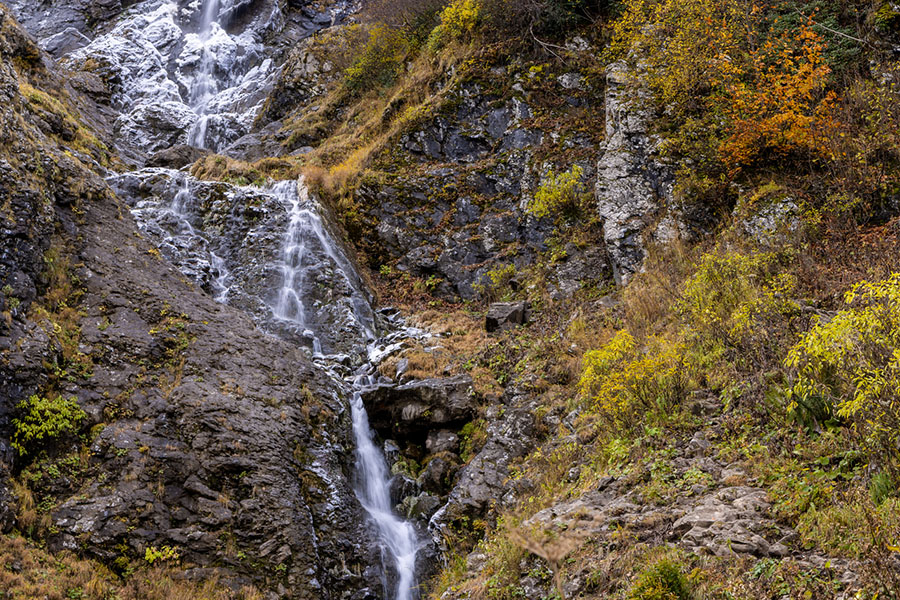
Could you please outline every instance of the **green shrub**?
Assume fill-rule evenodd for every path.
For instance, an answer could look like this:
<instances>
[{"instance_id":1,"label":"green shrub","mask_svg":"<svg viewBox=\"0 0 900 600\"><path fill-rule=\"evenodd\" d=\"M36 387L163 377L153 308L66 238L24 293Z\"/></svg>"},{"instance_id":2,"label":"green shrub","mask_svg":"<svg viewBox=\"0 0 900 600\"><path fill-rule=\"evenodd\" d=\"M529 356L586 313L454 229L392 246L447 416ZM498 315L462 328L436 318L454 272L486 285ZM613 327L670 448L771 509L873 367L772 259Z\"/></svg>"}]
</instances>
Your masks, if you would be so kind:
<instances>
[{"instance_id":1,"label":"green shrub","mask_svg":"<svg viewBox=\"0 0 900 600\"><path fill-rule=\"evenodd\" d=\"M579 215L585 203L585 194L581 187L581 180L583 173L582 167L575 165L568 172L556 173L551 170L536 192L533 200L528 207L528 212L537 217L560 216L572 219Z\"/></svg>"},{"instance_id":2,"label":"green shrub","mask_svg":"<svg viewBox=\"0 0 900 600\"><path fill-rule=\"evenodd\" d=\"M852 425L861 438L863 445L893 476L900 472L900 327L900 274L895 274L889 279L877 282L860 282L845 295L846 308L826 322L820 322L792 348L787 359L787 365L796 369L796 380L790 392L792 407L810 398L819 397L833 405L837 416Z\"/></svg>"},{"instance_id":3,"label":"green shrub","mask_svg":"<svg viewBox=\"0 0 900 600\"><path fill-rule=\"evenodd\" d=\"M790 322L800 315L800 307L790 298L796 290L796 280L789 275L776 273L777 257L771 253L752 253L748 254L715 252L703 255L695 274L687 281L676 309L684 319L695 339L706 345L720 345L734 352L740 352L742 362L753 360L763 362L770 356L777 356L787 337L791 335Z\"/></svg>"},{"instance_id":4,"label":"green shrub","mask_svg":"<svg viewBox=\"0 0 900 600\"><path fill-rule=\"evenodd\" d=\"M12 445L22 457L33 452L42 445L76 433L87 416L74 398L66 399L59 397L46 398L35 395L17 405L20 416L12 420L14 428Z\"/></svg>"},{"instance_id":5,"label":"green shrub","mask_svg":"<svg viewBox=\"0 0 900 600\"><path fill-rule=\"evenodd\" d=\"M805 546L821 548L831 553L850 558L871 560L874 554L886 551L895 551L900 545L900 500L893 498L885 499L878 508L870 504L867 499L860 501L852 501L819 509L814 506L800 518L796 528Z\"/></svg>"},{"instance_id":6,"label":"green shrub","mask_svg":"<svg viewBox=\"0 0 900 600\"><path fill-rule=\"evenodd\" d=\"M401 30L382 24L376 24L370 28L367 42L354 62L344 73L344 85L351 92L355 94L361 93L369 89L391 85L404 68L404 63L410 50L410 42Z\"/></svg>"},{"instance_id":7,"label":"green shrub","mask_svg":"<svg viewBox=\"0 0 900 600\"><path fill-rule=\"evenodd\" d=\"M880 506L886 499L896 495L897 491L897 487L893 479L889 473L884 472L880 472L873 476L869 486L870 494L873 502L876 506Z\"/></svg>"},{"instance_id":8,"label":"green shrub","mask_svg":"<svg viewBox=\"0 0 900 600\"><path fill-rule=\"evenodd\" d=\"M643 572L629 592L627 600L690 600L691 596L689 584L678 563L671 558L664 558L659 560Z\"/></svg>"},{"instance_id":9,"label":"green shrub","mask_svg":"<svg viewBox=\"0 0 900 600\"><path fill-rule=\"evenodd\" d=\"M689 385L688 370L682 356L685 347L661 338L650 338L643 348L638 348L635 339L625 330L619 332L602 348L586 352L583 359L583 369L579 385L580 394L591 403L591 411L611 430L622 427L631 428L642 422L647 424L650 417L670 413L685 397Z\"/></svg>"},{"instance_id":10,"label":"green shrub","mask_svg":"<svg viewBox=\"0 0 900 600\"><path fill-rule=\"evenodd\" d=\"M434 28L427 42L428 49L433 52L439 49L452 40L463 40L471 38L477 29L481 21L481 4L476 0L455 0L448 5L444 9L440 14L438 26Z\"/></svg>"}]
</instances>

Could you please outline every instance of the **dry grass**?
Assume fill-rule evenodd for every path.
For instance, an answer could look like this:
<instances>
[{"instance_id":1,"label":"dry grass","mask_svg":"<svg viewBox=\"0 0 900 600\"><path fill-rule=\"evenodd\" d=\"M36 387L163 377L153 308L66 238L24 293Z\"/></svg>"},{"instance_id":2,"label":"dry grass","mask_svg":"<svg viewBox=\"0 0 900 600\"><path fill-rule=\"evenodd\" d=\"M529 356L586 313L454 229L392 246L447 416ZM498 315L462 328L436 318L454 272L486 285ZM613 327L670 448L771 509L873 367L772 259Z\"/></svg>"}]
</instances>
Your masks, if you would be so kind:
<instances>
[{"instance_id":1,"label":"dry grass","mask_svg":"<svg viewBox=\"0 0 900 600\"><path fill-rule=\"evenodd\" d=\"M396 136L420 118L435 111L443 103L443 93L433 91L436 83L464 60L471 51L468 47L452 44L435 56L425 52L420 53L391 88L372 90L358 97L350 96L340 82L323 98L317 102L318 110L310 111L304 106L286 121L285 129L291 133L286 145L293 147L308 144L315 145L314 151L303 156L304 169L314 189L334 201L348 193L360 176Z\"/></svg>"},{"instance_id":2,"label":"dry grass","mask_svg":"<svg viewBox=\"0 0 900 600\"><path fill-rule=\"evenodd\" d=\"M264 158L254 163L250 163L218 155L207 155L196 162L191 169L191 174L198 179L227 182L239 185L262 184L268 179L277 180L295 179L303 173L300 160L292 157L276 158Z\"/></svg>"},{"instance_id":3,"label":"dry grass","mask_svg":"<svg viewBox=\"0 0 900 600\"><path fill-rule=\"evenodd\" d=\"M383 363L380 369L385 376L394 377L399 362L404 359L408 361L406 375L418 379L446 376L466 372L469 360L484 351L493 341L484 330L481 319L461 310L442 311L431 309L418 314L411 320L411 324L429 331L437 337L426 346L417 344L407 349ZM469 370L475 384L476 392L482 395L497 393L501 388L488 369L476 367Z\"/></svg>"},{"instance_id":4,"label":"dry grass","mask_svg":"<svg viewBox=\"0 0 900 600\"><path fill-rule=\"evenodd\" d=\"M125 582L101 564L80 558L68 552L52 554L35 546L20 536L0 536L0 580L0 593L4 593L3 598L22 600L28 599L61 600L76 598L87 600L105 600L109 598L126 600L262 600L262 595L255 589L247 587L236 593L229 590L213 576L204 582L193 582L178 578L182 575L176 570L157 567L137 571Z\"/></svg>"}]
</instances>

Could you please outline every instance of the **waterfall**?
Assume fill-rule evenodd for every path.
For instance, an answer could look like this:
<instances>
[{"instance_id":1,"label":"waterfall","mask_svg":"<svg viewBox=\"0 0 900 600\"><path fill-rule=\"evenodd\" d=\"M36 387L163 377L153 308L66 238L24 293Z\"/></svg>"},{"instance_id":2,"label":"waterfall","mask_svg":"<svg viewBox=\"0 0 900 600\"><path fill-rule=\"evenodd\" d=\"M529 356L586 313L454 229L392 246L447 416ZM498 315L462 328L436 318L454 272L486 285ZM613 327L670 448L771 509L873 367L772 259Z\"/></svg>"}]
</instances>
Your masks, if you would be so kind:
<instances>
[{"instance_id":1,"label":"waterfall","mask_svg":"<svg viewBox=\"0 0 900 600\"><path fill-rule=\"evenodd\" d=\"M218 88L215 78L216 58L210 47L210 42L213 38L214 28L218 26L219 0L205 0L199 28L198 35L201 46L201 58L190 89L188 103L191 108L199 117L188 136L190 145L200 148L206 148L206 136L209 120L209 103L216 95Z\"/></svg>"},{"instance_id":2,"label":"waterfall","mask_svg":"<svg viewBox=\"0 0 900 600\"><path fill-rule=\"evenodd\" d=\"M361 344L367 343L375 338L375 327L374 316L361 281L352 264L326 227L320 214L322 209L310 194L302 177L298 182L286 181L275 183L268 192L277 197L288 210L289 221L281 252L279 268L282 274L282 283L273 312L277 319L294 323L299 329L316 333L316 324L308 319L309 308L305 301L315 285L307 280L310 273L323 268L322 260L317 258L317 252L327 258L335 272L335 276L342 277L349 290L352 310L347 319L357 325L367 339L361 340ZM316 352L321 353L321 346L316 343Z\"/></svg>"},{"instance_id":3,"label":"waterfall","mask_svg":"<svg viewBox=\"0 0 900 600\"><path fill-rule=\"evenodd\" d=\"M241 248L223 244L213 236L222 234L221 228L212 233L202 215L203 205L212 202L208 187L201 203L195 193L207 186L180 172L162 169L149 169L112 178L127 186L131 180L167 178L164 194L172 200L159 206L143 194L133 211L139 222L150 228L168 256L185 274L203 282L218 302L230 302L246 310L249 304L262 326L275 333L286 333L289 340L299 329L303 339L312 341L314 361L348 393L356 451L355 495L377 532L382 557L384 596L393 600L413 600L416 596L415 568L419 541L412 525L394 513L390 495L390 474L386 459L377 446L360 391L372 382L378 362L401 347L396 331L377 341L376 319L365 284L326 221L324 209L310 193L303 180L278 182L263 188L254 186L234 187L232 194L255 198L268 195L261 205L274 198L288 214L283 236L268 248L272 260L263 265L281 280L277 283L266 277L251 282L241 261ZM219 24L221 0L202 0L202 11L197 32L183 36L184 87L188 92L179 94L197 118L187 140L194 146L215 150L228 137L215 130L229 106L225 73L229 72L228 53L220 48L233 42ZM266 61L246 73L240 84L266 81ZM368 362L352 373L350 356L333 354L335 345L345 352L355 352ZM271 224L285 222L279 210L264 211ZM389 586L387 572L396 573L396 585ZM262 291L255 289L262 280L266 282ZM207 133L211 120L215 129ZM339 337L341 344L329 343Z\"/></svg>"},{"instance_id":4,"label":"waterfall","mask_svg":"<svg viewBox=\"0 0 900 600\"><path fill-rule=\"evenodd\" d=\"M357 491L361 504L378 527L380 535L389 554L393 558L399 579L394 599L399 600L412 600L414 592L415 567L418 542L412 525L402 520L393 513L389 490L390 477L384 457L374 443L372 430L359 391L355 391L351 403L353 430L357 445L357 463L359 471L360 481ZM355 382L358 389L364 381L364 377Z\"/></svg>"},{"instance_id":5,"label":"waterfall","mask_svg":"<svg viewBox=\"0 0 900 600\"><path fill-rule=\"evenodd\" d=\"M324 225L318 206L301 177L297 182L278 182L269 191L280 198L288 210L290 217L283 243L280 266L282 281L274 311L277 318L292 322L304 330L313 330L314 351L320 361L328 359L321 355L321 344L316 340L313 323L308 319L310 310L306 303L307 275L310 270L323 267L316 261L308 259L316 248L324 253L350 287L353 298L353 317L368 339L359 341L365 345L375 338L374 318L353 265ZM362 374L352 378L351 412L356 449L358 481L355 491L361 504L378 529L383 551L393 563L398 579L394 600L410 600L414 597L415 571L418 542L413 526L394 514L390 496L390 474L383 454L376 446L360 390L373 382L370 375ZM370 357L380 350L372 343L368 348ZM370 363L360 370L369 373L376 371Z\"/></svg>"}]
</instances>

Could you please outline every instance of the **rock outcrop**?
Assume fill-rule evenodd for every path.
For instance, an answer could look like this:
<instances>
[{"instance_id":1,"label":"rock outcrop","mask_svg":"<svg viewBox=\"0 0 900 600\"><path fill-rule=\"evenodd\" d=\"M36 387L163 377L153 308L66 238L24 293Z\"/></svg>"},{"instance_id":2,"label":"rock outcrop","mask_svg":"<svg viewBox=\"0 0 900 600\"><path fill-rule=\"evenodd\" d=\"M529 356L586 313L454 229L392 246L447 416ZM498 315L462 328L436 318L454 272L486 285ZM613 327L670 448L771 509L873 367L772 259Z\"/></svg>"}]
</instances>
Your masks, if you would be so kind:
<instances>
[{"instance_id":1,"label":"rock outcrop","mask_svg":"<svg viewBox=\"0 0 900 600\"><path fill-rule=\"evenodd\" d=\"M509 303L494 303L489 308L485 318L485 329L489 332L494 332L512 328L527 322L530 310L530 306L525 302L513 302Z\"/></svg>"},{"instance_id":2,"label":"rock outcrop","mask_svg":"<svg viewBox=\"0 0 900 600\"><path fill-rule=\"evenodd\" d=\"M604 152L597 166L597 207L604 224L604 237L617 283L624 285L642 266L648 242L673 240L679 233L677 224L668 212L673 203L674 170L662 160L659 154L660 138L650 132L655 113L650 106L649 94L640 81L640 74L630 69L623 63L615 63L607 71L606 116L606 143Z\"/></svg>"},{"instance_id":3,"label":"rock outcrop","mask_svg":"<svg viewBox=\"0 0 900 600\"><path fill-rule=\"evenodd\" d=\"M429 379L416 381L404 385L380 384L362 391L363 399L369 413L370 422L373 428L384 435L397 436L404 438L421 437L423 443L430 433L452 425L461 426L473 418L477 406L471 379L467 374L446 379Z\"/></svg>"},{"instance_id":4,"label":"rock outcrop","mask_svg":"<svg viewBox=\"0 0 900 600\"><path fill-rule=\"evenodd\" d=\"M350 353L374 333L375 317L368 303L371 299L352 269L342 269L328 247L315 238L301 240L303 249L296 266L304 270L294 283L304 296L314 299L316 311L308 316L306 326L300 328L278 313L279 294L285 275L280 258L291 218L316 219L322 235L332 240L340 239L316 213L323 210L308 193L301 183L288 181L264 188L200 181L180 172L166 169L146 169L113 177L110 181L114 189L132 208L141 229L166 257L188 277L213 296L254 316L265 328L302 344L311 346L315 336L324 351ZM293 214L294 204L304 212ZM355 278L344 277L345 271Z\"/></svg>"}]
</instances>

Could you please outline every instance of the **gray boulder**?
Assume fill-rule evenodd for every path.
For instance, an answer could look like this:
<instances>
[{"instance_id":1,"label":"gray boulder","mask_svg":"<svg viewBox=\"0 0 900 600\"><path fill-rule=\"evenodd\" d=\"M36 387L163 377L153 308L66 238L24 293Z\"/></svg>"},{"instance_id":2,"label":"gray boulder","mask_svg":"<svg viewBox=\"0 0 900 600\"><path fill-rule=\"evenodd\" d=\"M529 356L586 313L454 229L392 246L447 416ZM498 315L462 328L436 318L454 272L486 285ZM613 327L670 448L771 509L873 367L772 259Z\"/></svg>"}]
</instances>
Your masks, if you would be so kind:
<instances>
[{"instance_id":1,"label":"gray boulder","mask_svg":"<svg viewBox=\"0 0 900 600\"><path fill-rule=\"evenodd\" d=\"M528 321L530 310L530 305L526 302L512 302L508 303L495 303L490 306L485 319L485 329L489 332L494 332L513 328L516 326L524 324Z\"/></svg>"},{"instance_id":2,"label":"gray boulder","mask_svg":"<svg viewBox=\"0 0 900 600\"><path fill-rule=\"evenodd\" d=\"M380 384L363 391L362 397L368 411L371 425L379 433L404 438L418 434L425 438L430 430L446 429L450 426L461 426L474 417L477 406L471 378L467 375L460 375L451 378L422 380L403 385Z\"/></svg>"}]
</instances>

